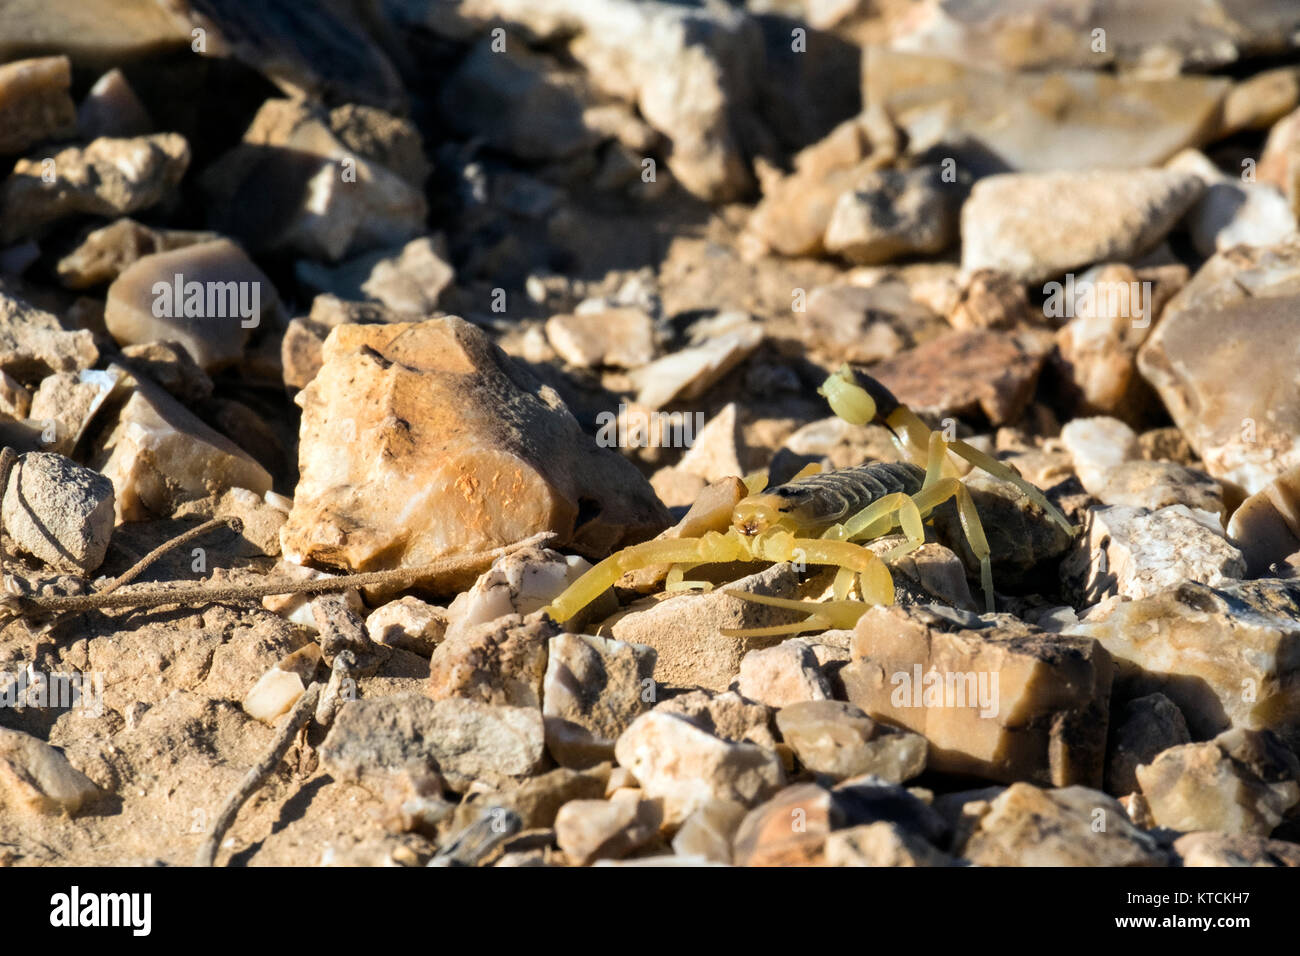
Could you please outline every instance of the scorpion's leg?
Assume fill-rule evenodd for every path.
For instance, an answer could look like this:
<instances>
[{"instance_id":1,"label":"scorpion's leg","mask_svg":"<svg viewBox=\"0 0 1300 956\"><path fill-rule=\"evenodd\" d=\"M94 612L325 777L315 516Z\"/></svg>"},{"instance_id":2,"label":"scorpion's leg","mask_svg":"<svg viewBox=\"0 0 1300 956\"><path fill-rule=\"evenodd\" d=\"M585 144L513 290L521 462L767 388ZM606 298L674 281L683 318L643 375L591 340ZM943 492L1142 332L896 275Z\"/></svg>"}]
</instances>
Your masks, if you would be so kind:
<instances>
[{"instance_id":1,"label":"scorpion's leg","mask_svg":"<svg viewBox=\"0 0 1300 956\"><path fill-rule=\"evenodd\" d=\"M1051 519L1072 535L1077 531L1070 522L1045 496L1040 490L1018 474L1008 466L963 441L953 441L949 447L953 452L994 477L1011 483L1042 508Z\"/></svg>"},{"instance_id":2,"label":"scorpion's leg","mask_svg":"<svg viewBox=\"0 0 1300 956\"><path fill-rule=\"evenodd\" d=\"M957 455L996 478L1010 483L1046 511L1050 518L1073 535L1076 530L1066 517L1050 502L1040 490L1004 463L1000 462L966 442L958 439L945 442L946 450ZM924 434L916 430L925 428L924 423L907 408L900 406L890 417L890 424L905 430L910 434ZM931 468L927 467L927 482Z\"/></svg>"},{"instance_id":3,"label":"scorpion's leg","mask_svg":"<svg viewBox=\"0 0 1300 956\"><path fill-rule=\"evenodd\" d=\"M686 564L715 563L749 559L748 547L738 534L711 532L699 538L662 539L646 542L623 549L591 568L554 600L545 610L557 623L566 621L616 583L625 572L659 564Z\"/></svg>"},{"instance_id":4,"label":"scorpion's leg","mask_svg":"<svg viewBox=\"0 0 1300 956\"><path fill-rule=\"evenodd\" d=\"M943 478L918 493L913 500L920 509L927 514L935 507L950 498L955 499L964 533L973 553L980 563L981 585L985 593L987 611L995 611L990 558L990 551L980 518L968 489L957 478Z\"/></svg>"},{"instance_id":5,"label":"scorpion's leg","mask_svg":"<svg viewBox=\"0 0 1300 956\"><path fill-rule=\"evenodd\" d=\"M728 590L728 594L739 599L800 612L816 611L804 620L785 625L745 629L720 629L721 635L731 637L767 637L802 633L813 630L846 629L854 627L861 616L871 606L862 602L850 600L839 600L824 602L811 602L778 598L764 595Z\"/></svg>"}]
</instances>

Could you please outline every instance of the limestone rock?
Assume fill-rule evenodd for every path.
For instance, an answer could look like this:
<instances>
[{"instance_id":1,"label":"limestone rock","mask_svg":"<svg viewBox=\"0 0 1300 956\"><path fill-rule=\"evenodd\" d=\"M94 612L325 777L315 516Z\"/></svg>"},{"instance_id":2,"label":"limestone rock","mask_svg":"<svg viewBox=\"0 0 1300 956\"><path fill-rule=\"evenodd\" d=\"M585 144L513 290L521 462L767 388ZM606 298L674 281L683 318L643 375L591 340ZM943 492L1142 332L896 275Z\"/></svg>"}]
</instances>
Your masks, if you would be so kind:
<instances>
[{"instance_id":1,"label":"limestone rock","mask_svg":"<svg viewBox=\"0 0 1300 956\"><path fill-rule=\"evenodd\" d=\"M632 376L638 391L636 400L638 404L654 411L678 399L698 398L754 352L763 340L762 327L757 323L746 321L734 329L710 338L703 343L676 351L636 370Z\"/></svg>"},{"instance_id":2,"label":"limestone rock","mask_svg":"<svg viewBox=\"0 0 1300 956\"><path fill-rule=\"evenodd\" d=\"M1232 249L1212 256L1165 308L1163 316L1138 354L1139 370L1158 392L1168 411L1212 476L1237 483L1249 493L1257 492L1281 472L1300 463L1300 403L1290 392L1278 391L1275 383L1289 381L1300 349L1296 303L1297 271L1300 267L1300 239L1292 239L1272 247Z\"/></svg>"},{"instance_id":3,"label":"limestone rock","mask_svg":"<svg viewBox=\"0 0 1300 956\"><path fill-rule=\"evenodd\" d=\"M41 424L43 450L66 455L73 455L79 443L101 411L106 409L117 395L122 376L118 368L106 370L87 369L77 372L60 372L45 377L32 397L29 413L32 420Z\"/></svg>"},{"instance_id":4,"label":"limestone rock","mask_svg":"<svg viewBox=\"0 0 1300 956\"><path fill-rule=\"evenodd\" d=\"M71 765L63 752L28 734L15 730L0 728L0 806L30 813L55 814L74 814L84 805L99 796L99 788L86 776Z\"/></svg>"},{"instance_id":5,"label":"limestone rock","mask_svg":"<svg viewBox=\"0 0 1300 956\"><path fill-rule=\"evenodd\" d=\"M611 772L609 763L581 771L559 768L521 780L512 780L504 784L502 789L492 789L481 782L467 793L456 811L453 823L458 828L464 828L480 817L486 808L496 807L516 813L520 818L523 830L553 828L558 811L564 805L573 800L599 800L604 796Z\"/></svg>"},{"instance_id":6,"label":"limestone rock","mask_svg":"<svg viewBox=\"0 0 1300 956\"><path fill-rule=\"evenodd\" d=\"M1219 106L1231 82L1209 77L1139 78L1082 70L1062 70L1022 75L972 67L936 56L870 47L864 57L863 102L879 104L904 132L911 152L918 155L938 146L965 165L1030 172L1074 171L1158 165L1185 147L1204 144L1217 131Z\"/></svg>"},{"instance_id":7,"label":"limestone rock","mask_svg":"<svg viewBox=\"0 0 1300 956\"><path fill-rule=\"evenodd\" d=\"M826 250L859 265L873 265L906 256L941 253L955 238L957 230L957 207L960 201L959 186L941 181L941 169L936 166L923 166L909 171L885 170L867 174L837 200L824 236Z\"/></svg>"},{"instance_id":8,"label":"limestone rock","mask_svg":"<svg viewBox=\"0 0 1300 956\"><path fill-rule=\"evenodd\" d=\"M7 242L30 236L58 221L77 214L117 217L154 206L171 194L187 169L191 153L184 138L172 132L126 139L100 138L83 147L73 146L58 151L51 157L57 178L53 186L43 178L44 158L20 159L0 188L0 238Z\"/></svg>"},{"instance_id":9,"label":"limestone rock","mask_svg":"<svg viewBox=\"0 0 1300 956\"><path fill-rule=\"evenodd\" d=\"M228 439L208 427L163 390L142 379L132 381L129 397L118 413L116 424L98 447L92 465L113 482L118 522L168 516L183 502L215 496L232 487L243 487L261 496L270 490L272 481L266 470Z\"/></svg>"},{"instance_id":10,"label":"limestone rock","mask_svg":"<svg viewBox=\"0 0 1300 956\"><path fill-rule=\"evenodd\" d=\"M624 797L617 796L610 800L574 800L561 807L555 821L556 842L575 865L586 865L598 859L618 859L648 842L657 835L662 814L654 801L638 799L634 793Z\"/></svg>"},{"instance_id":11,"label":"limestone rock","mask_svg":"<svg viewBox=\"0 0 1300 956\"><path fill-rule=\"evenodd\" d=\"M688 721L668 713L653 711L637 718L618 739L615 750L619 765L629 768L641 785L647 798L663 800L665 826L675 826L708 801L718 799L731 800L750 806L775 793L784 781L784 774L777 754L753 744L728 742L710 734Z\"/></svg>"},{"instance_id":12,"label":"limestone rock","mask_svg":"<svg viewBox=\"0 0 1300 956\"><path fill-rule=\"evenodd\" d=\"M1187 227L1198 253L1205 257L1237 245L1266 246L1274 245L1296 232L1296 219L1287 199L1278 188L1269 183L1249 182L1222 172L1204 154L1191 150L1181 153L1167 164L1167 168L1191 172L1200 177L1206 185L1205 193L1188 214Z\"/></svg>"},{"instance_id":13,"label":"limestone rock","mask_svg":"<svg viewBox=\"0 0 1300 956\"><path fill-rule=\"evenodd\" d=\"M366 619L366 629L370 638L377 643L404 649L428 658L444 637L447 627L446 610L409 595L387 603L374 610Z\"/></svg>"},{"instance_id":14,"label":"limestone rock","mask_svg":"<svg viewBox=\"0 0 1300 956\"><path fill-rule=\"evenodd\" d=\"M648 645L657 651L656 679L662 683L680 686L697 686L715 690L725 690L740 670L742 657L752 648L765 646L772 641L723 636L720 630L755 628L790 623L801 618L797 613L735 598L720 589L706 594L684 594L620 616L611 626L611 635L620 640ZM727 588L785 598L799 598L799 577L789 565L776 565L735 582Z\"/></svg>"},{"instance_id":15,"label":"limestone rock","mask_svg":"<svg viewBox=\"0 0 1300 956\"><path fill-rule=\"evenodd\" d=\"M1246 835L1202 831L1183 835L1174 842L1173 850L1180 858L1182 867L1300 867L1300 848L1294 843Z\"/></svg>"},{"instance_id":16,"label":"limestone rock","mask_svg":"<svg viewBox=\"0 0 1300 956\"><path fill-rule=\"evenodd\" d=\"M34 383L54 372L73 371L90 368L98 362L99 354L91 333L85 330L67 331L55 316L22 300L0 292L0 369L20 382Z\"/></svg>"},{"instance_id":17,"label":"limestone rock","mask_svg":"<svg viewBox=\"0 0 1300 956\"><path fill-rule=\"evenodd\" d=\"M825 846L825 862L831 866L896 867L935 867L952 865L952 858L898 825L888 821L879 821L834 831L827 836Z\"/></svg>"},{"instance_id":18,"label":"limestone rock","mask_svg":"<svg viewBox=\"0 0 1300 956\"><path fill-rule=\"evenodd\" d=\"M544 607L592 566L579 556L566 556L550 549L534 547L515 551L496 559L488 570L475 581L472 587L458 595L447 608L447 638L451 639L479 625L498 620L507 615L528 616ZM603 610L606 602L599 600L572 620L582 621L591 613Z\"/></svg>"},{"instance_id":19,"label":"limestone rock","mask_svg":"<svg viewBox=\"0 0 1300 956\"><path fill-rule=\"evenodd\" d=\"M831 687L819 670L817 658L808 641L800 638L792 638L770 648L751 650L741 659L737 688L742 696L776 708L782 708L800 701L829 701L832 697Z\"/></svg>"},{"instance_id":20,"label":"limestone rock","mask_svg":"<svg viewBox=\"0 0 1300 956\"><path fill-rule=\"evenodd\" d=\"M548 320L545 327L547 339L559 355L570 364L584 368L607 366L627 368L638 368L654 359L655 351L653 320L644 311L634 308L617 308L608 310L557 315Z\"/></svg>"},{"instance_id":21,"label":"limestone rock","mask_svg":"<svg viewBox=\"0 0 1300 956\"><path fill-rule=\"evenodd\" d=\"M332 267L301 259L295 267L296 276L306 285L320 292L351 300L377 302L406 320L414 321L437 313L439 303L454 281L455 275L442 237L419 236L399 246L382 248L353 258Z\"/></svg>"},{"instance_id":22,"label":"limestone rock","mask_svg":"<svg viewBox=\"0 0 1300 956\"><path fill-rule=\"evenodd\" d=\"M251 253L282 252L330 262L407 242L422 233L427 210L422 191L382 165L356 155L331 130L328 115L300 99L269 99L264 102L238 145L205 169L201 181L213 205L213 227L240 240Z\"/></svg>"},{"instance_id":23,"label":"limestone rock","mask_svg":"<svg viewBox=\"0 0 1300 956\"><path fill-rule=\"evenodd\" d=\"M1300 551L1300 465L1280 475L1262 489L1249 497L1234 511L1228 526L1229 537L1242 551L1249 574L1253 577L1265 576L1273 565L1284 562L1287 557Z\"/></svg>"},{"instance_id":24,"label":"limestone rock","mask_svg":"<svg viewBox=\"0 0 1300 956\"><path fill-rule=\"evenodd\" d=\"M114 492L112 483L102 475L56 454L30 452L20 456L12 469L3 498L3 525L12 542L19 550L33 555L52 568L85 575L95 571L105 557L114 526Z\"/></svg>"},{"instance_id":25,"label":"limestone rock","mask_svg":"<svg viewBox=\"0 0 1300 956\"><path fill-rule=\"evenodd\" d=\"M533 774L541 767L544 756L542 719L538 709L496 706L459 698L434 701L416 693L400 693L384 697L354 701L341 708L320 750L322 762L336 778L355 780L368 771L416 767L440 771L452 786L461 789L474 779L496 780Z\"/></svg>"},{"instance_id":26,"label":"limestone rock","mask_svg":"<svg viewBox=\"0 0 1300 956\"><path fill-rule=\"evenodd\" d=\"M490 704L540 708L542 703L543 678L547 668L547 643L559 630L547 617L535 616L526 619L518 615L507 615L448 635L431 654L427 692L432 699L466 698Z\"/></svg>"},{"instance_id":27,"label":"limestone rock","mask_svg":"<svg viewBox=\"0 0 1300 956\"><path fill-rule=\"evenodd\" d=\"M780 709L776 716L777 726L785 743L789 745L807 769L838 781L863 774L871 774L891 783L900 783L920 774L925 769L927 746L925 738L872 720L853 704L833 700L794 702Z\"/></svg>"},{"instance_id":28,"label":"limestone rock","mask_svg":"<svg viewBox=\"0 0 1300 956\"><path fill-rule=\"evenodd\" d=\"M656 654L652 648L600 637L562 633L550 639L544 683L542 705L548 750L559 765L581 768L613 758L615 742L636 717L653 706L655 687L653 677Z\"/></svg>"},{"instance_id":29,"label":"limestone rock","mask_svg":"<svg viewBox=\"0 0 1300 956\"><path fill-rule=\"evenodd\" d=\"M1112 670L1110 655L1095 641L1068 641L1006 616L987 618L930 608L872 607L858 622L851 646L852 661L840 672L849 700L873 719L921 733L929 742L928 768L939 772L966 773L1001 781L1039 781L1059 786L1101 783Z\"/></svg>"},{"instance_id":30,"label":"limestone rock","mask_svg":"<svg viewBox=\"0 0 1300 956\"><path fill-rule=\"evenodd\" d=\"M1245 577L1246 566L1242 553L1215 530L1208 527L1188 508L1180 503L1152 511L1120 505L1090 510L1087 531L1075 550L1062 564L1062 577L1091 604L1115 594L1130 598L1145 598L1189 580L1215 586Z\"/></svg>"},{"instance_id":31,"label":"limestone rock","mask_svg":"<svg viewBox=\"0 0 1300 956\"><path fill-rule=\"evenodd\" d=\"M676 467L680 470L692 474L698 475L711 485L720 482L741 477L747 473L744 461L748 456L739 419L740 413L738 405L733 402L728 404L704 425Z\"/></svg>"},{"instance_id":32,"label":"limestone rock","mask_svg":"<svg viewBox=\"0 0 1300 956\"><path fill-rule=\"evenodd\" d=\"M1157 169L1005 174L985 178L977 182L961 212L962 262L964 269L994 268L1011 274L1027 283L1040 283L1092 263L1127 259L1147 251L1164 237L1204 192L1204 183L1193 174ZM1062 195L1071 197L1068 203L1060 202Z\"/></svg>"},{"instance_id":33,"label":"limestone rock","mask_svg":"<svg viewBox=\"0 0 1300 956\"><path fill-rule=\"evenodd\" d=\"M1233 729L1205 743L1186 743L1166 750L1151 761L1136 768L1136 777L1158 825L1181 831L1214 830L1233 835L1267 836L1300 800L1300 761L1272 732Z\"/></svg>"},{"instance_id":34,"label":"limestone rock","mask_svg":"<svg viewBox=\"0 0 1300 956\"><path fill-rule=\"evenodd\" d=\"M484 334L456 317L373 326L341 325L325 340L323 369L295 400L304 409L300 437L300 480L281 542L287 556L363 570L422 565L443 556L503 545L549 529L579 552L604 554L667 526L666 513L630 463L587 438L556 395L493 346Z\"/></svg>"},{"instance_id":35,"label":"limestone rock","mask_svg":"<svg viewBox=\"0 0 1300 956\"><path fill-rule=\"evenodd\" d=\"M1129 823L1123 807L1111 796L1079 785L1055 790L1044 790L1026 783L1016 783L984 806L985 810L972 820L971 828L956 852L977 866L1164 866L1169 862L1153 837Z\"/></svg>"},{"instance_id":36,"label":"limestone rock","mask_svg":"<svg viewBox=\"0 0 1300 956\"><path fill-rule=\"evenodd\" d=\"M747 813L747 807L733 801L717 800L708 802L691 813L680 826L672 841L673 851L680 856L696 857L729 865L732 861L732 847L735 834Z\"/></svg>"},{"instance_id":37,"label":"limestone rock","mask_svg":"<svg viewBox=\"0 0 1300 956\"><path fill-rule=\"evenodd\" d=\"M1300 670L1294 654L1300 634L1300 583L1269 580L1231 584L1217 588L1189 581L1149 597L1119 604L1104 614L1091 615L1065 632L1096 638L1117 661L1116 693L1126 699L1160 691L1179 706L1194 739L1205 739L1231 727L1274 730L1287 739L1300 741Z\"/></svg>"},{"instance_id":38,"label":"limestone rock","mask_svg":"<svg viewBox=\"0 0 1300 956\"><path fill-rule=\"evenodd\" d=\"M1283 0L1259 0L1216 7L1214 16L1188 18L1188 8L1178 0L1148 0L1136 9L1123 3L1103 2L1081 7L1070 0L1040 0L1024 5L986 5L975 0L925 0L898 26L893 43L897 49L922 51L976 66L993 67L1011 72L1069 65L1091 70L1113 66L1122 70L1158 70L1172 74L1208 70L1255 55L1282 52L1295 42L1291 38L1300 21L1300 15ZM1101 49L1095 41L1092 29L1100 29L1107 40Z\"/></svg>"},{"instance_id":39,"label":"limestone rock","mask_svg":"<svg viewBox=\"0 0 1300 956\"><path fill-rule=\"evenodd\" d=\"M656 705L656 711L675 715L687 720L709 733L728 741L753 743L773 751L778 747L773 731L774 710L763 704L746 699L734 691L715 693L704 690L696 690L672 697Z\"/></svg>"},{"instance_id":40,"label":"limestone rock","mask_svg":"<svg viewBox=\"0 0 1300 956\"><path fill-rule=\"evenodd\" d=\"M176 341L185 348L204 371L214 371L239 361L251 332L278 311L278 295L269 278L233 243L224 238L145 256L126 268L110 286L105 311L105 325L119 345L136 345L159 341Z\"/></svg>"},{"instance_id":41,"label":"limestone rock","mask_svg":"<svg viewBox=\"0 0 1300 956\"><path fill-rule=\"evenodd\" d=\"M68 91L71 83L71 64L67 56L52 56L6 63L0 69L0 151L0 155L19 153L44 140L64 138L75 131L76 109Z\"/></svg>"}]
</instances>

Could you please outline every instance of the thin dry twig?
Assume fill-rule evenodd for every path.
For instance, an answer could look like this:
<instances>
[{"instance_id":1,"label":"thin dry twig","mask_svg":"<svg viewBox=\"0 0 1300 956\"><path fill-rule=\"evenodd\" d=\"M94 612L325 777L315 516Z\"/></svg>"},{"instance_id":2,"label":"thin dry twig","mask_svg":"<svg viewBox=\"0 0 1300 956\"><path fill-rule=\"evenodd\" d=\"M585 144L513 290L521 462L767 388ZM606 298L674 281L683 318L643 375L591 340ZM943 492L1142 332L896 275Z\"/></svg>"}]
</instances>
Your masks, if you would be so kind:
<instances>
[{"instance_id":1,"label":"thin dry twig","mask_svg":"<svg viewBox=\"0 0 1300 956\"><path fill-rule=\"evenodd\" d=\"M209 867L214 866L222 839L234 821L241 807L279 765L302 727L313 717L322 688L321 682L313 682L299 698L273 740L271 748L259 763L253 767L227 799L213 825L210 833L197 852L194 866Z\"/></svg>"},{"instance_id":2,"label":"thin dry twig","mask_svg":"<svg viewBox=\"0 0 1300 956\"><path fill-rule=\"evenodd\" d=\"M420 567L361 573L307 581L282 580L250 585L217 585L209 583L171 588L154 587L144 590L111 593L99 592L81 595L10 596L9 603L21 613L72 613L128 607L150 607L258 600L264 597L285 594L320 594L369 587L381 587L403 589L476 570L498 558L524 548L542 544L554 536L552 532L543 532L511 545L489 551L450 557Z\"/></svg>"},{"instance_id":3,"label":"thin dry twig","mask_svg":"<svg viewBox=\"0 0 1300 956\"><path fill-rule=\"evenodd\" d=\"M236 516L213 518L175 537L153 549L126 571L108 582L95 593L101 595L110 593L133 580L163 555L196 539L217 528L227 526L237 534L243 530L243 522Z\"/></svg>"}]
</instances>

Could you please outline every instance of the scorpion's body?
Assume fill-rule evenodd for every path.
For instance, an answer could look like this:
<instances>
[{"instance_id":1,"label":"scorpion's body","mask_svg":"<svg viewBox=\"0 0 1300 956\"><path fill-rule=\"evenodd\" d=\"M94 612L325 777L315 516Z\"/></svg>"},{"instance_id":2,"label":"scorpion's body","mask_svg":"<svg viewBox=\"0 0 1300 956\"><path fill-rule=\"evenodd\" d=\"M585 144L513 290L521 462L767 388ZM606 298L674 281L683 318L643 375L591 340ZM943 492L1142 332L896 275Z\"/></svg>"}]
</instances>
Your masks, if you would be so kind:
<instances>
[{"instance_id":1,"label":"scorpion's body","mask_svg":"<svg viewBox=\"0 0 1300 956\"><path fill-rule=\"evenodd\" d=\"M555 599L547 610L556 620L565 621L632 570L670 564L667 589L710 585L684 580L684 574L696 565L741 561L797 562L839 567L832 601L811 604L755 595L742 595L749 600L815 612L804 623L737 634L774 634L829 627L851 627L869 604L891 604L895 590L886 563L921 546L925 540L924 520L943 502L954 502L969 546L980 565L980 578L989 611L995 608L988 546L973 500L947 458L950 451L999 479L1012 483L1072 534L1073 526L1040 491L1002 463L962 440L948 439L931 429L877 381L846 366L825 381L820 390L837 415L854 425L879 424L890 430L901 453L911 461L870 463L823 473L814 468L775 488L763 490L764 476L746 478L750 493L736 504L725 532L712 530L694 538L665 537L624 549L596 565ZM907 540L881 556L857 543L883 536L898 526ZM864 601L847 600L855 584Z\"/></svg>"},{"instance_id":2,"label":"scorpion's body","mask_svg":"<svg viewBox=\"0 0 1300 956\"><path fill-rule=\"evenodd\" d=\"M803 534L815 536L891 494L900 493L911 496L921 492L926 476L926 469L909 462L873 462L867 464L800 477L751 497L738 510L735 527L743 533L756 533L765 529L760 515L775 511L788 516ZM766 526L775 523L769 517Z\"/></svg>"}]
</instances>

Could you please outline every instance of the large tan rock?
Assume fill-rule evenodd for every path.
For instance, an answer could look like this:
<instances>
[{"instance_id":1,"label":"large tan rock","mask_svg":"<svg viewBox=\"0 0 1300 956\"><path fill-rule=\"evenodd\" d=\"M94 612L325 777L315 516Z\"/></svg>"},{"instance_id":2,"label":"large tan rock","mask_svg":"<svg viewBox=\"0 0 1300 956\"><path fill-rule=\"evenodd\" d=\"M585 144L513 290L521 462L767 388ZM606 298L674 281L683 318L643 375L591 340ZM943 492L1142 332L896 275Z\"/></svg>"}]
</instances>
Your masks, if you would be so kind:
<instances>
[{"instance_id":1,"label":"large tan rock","mask_svg":"<svg viewBox=\"0 0 1300 956\"><path fill-rule=\"evenodd\" d=\"M282 543L286 556L362 570L421 565L444 556L508 544L544 530L558 533L560 543L599 557L624 544L651 535L669 524L666 512L632 464L587 437L557 395L498 350L483 333L457 317L375 326L342 325L332 331L323 348L323 369L295 399L303 409L299 455L300 479Z\"/></svg>"},{"instance_id":2,"label":"large tan rock","mask_svg":"<svg viewBox=\"0 0 1300 956\"><path fill-rule=\"evenodd\" d=\"M880 104L906 134L910 151L919 154L938 144L973 163L988 162L989 152L1006 168L1025 171L1076 170L1154 165L1164 161L1186 146L1204 144L1216 131L1219 105L1231 82L1225 79L1204 77L1148 79L1078 70L1019 75L967 66L938 57L872 47L865 52L863 102Z\"/></svg>"},{"instance_id":3,"label":"large tan rock","mask_svg":"<svg viewBox=\"0 0 1300 956\"><path fill-rule=\"evenodd\" d=\"M1209 259L1169 304L1138 355L1138 369L1159 394L1169 412L1212 476L1237 483L1252 494L1285 470L1300 464L1300 397L1291 385L1300 355L1300 311L1297 306L1297 282L1300 278L1300 237L1267 247L1240 247L1221 252Z\"/></svg>"},{"instance_id":4,"label":"large tan rock","mask_svg":"<svg viewBox=\"0 0 1300 956\"><path fill-rule=\"evenodd\" d=\"M1179 706L1194 739L1204 739L1231 727L1273 730L1293 740L1300 731L1300 581L1266 580L1215 587L1188 582L1146 598L1117 604L1107 615L1100 614L1068 629L1067 633L1096 638L1116 660L1116 693L1127 699L1159 691Z\"/></svg>"},{"instance_id":5,"label":"large tan rock","mask_svg":"<svg viewBox=\"0 0 1300 956\"><path fill-rule=\"evenodd\" d=\"M851 645L852 661L840 672L848 698L871 718L915 731L929 740L928 768L942 772L972 774L999 781L1035 781L1062 787L1077 783L1101 785L1112 669L1111 657L1096 641L1063 639L1006 616L989 619L959 612L942 615L924 607L873 607L858 622Z\"/></svg>"},{"instance_id":6,"label":"large tan rock","mask_svg":"<svg viewBox=\"0 0 1300 956\"><path fill-rule=\"evenodd\" d=\"M1131 169L1076 172L1015 173L987 177L977 182L961 212L962 262L964 269L992 268L1007 272L1027 283L1038 283L1093 263L1123 260L1147 251L1168 233L1204 191L1206 185L1194 174L1164 169ZM1061 196L1070 196L1069 203L1061 203Z\"/></svg>"}]
</instances>

